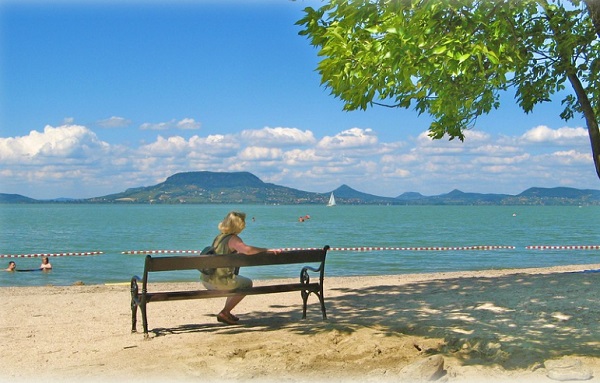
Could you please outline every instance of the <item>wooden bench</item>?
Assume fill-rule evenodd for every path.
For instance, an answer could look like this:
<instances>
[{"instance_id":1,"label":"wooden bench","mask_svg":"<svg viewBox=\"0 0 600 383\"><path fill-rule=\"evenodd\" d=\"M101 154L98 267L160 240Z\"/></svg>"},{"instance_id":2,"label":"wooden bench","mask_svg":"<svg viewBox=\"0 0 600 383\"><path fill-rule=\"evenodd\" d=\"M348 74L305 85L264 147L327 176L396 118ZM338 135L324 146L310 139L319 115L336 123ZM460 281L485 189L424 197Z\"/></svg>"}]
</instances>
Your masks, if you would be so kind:
<instances>
[{"instance_id":1,"label":"wooden bench","mask_svg":"<svg viewBox=\"0 0 600 383\"><path fill-rule=\"evenodd\" d=\"M145 338L148 336L147 304L151 302L226 297L237 295L252 295L299 291L303 301L303 319L306 318L308 296L313 293L317 296L320 302L323 319L327 319L323 291L323 286L325 259L330 246L326 246L322 249L316 249L284 251L278 254L268 253L262 253L253 255L233 254L210 256L174 256L158 257L146 256L143 277L133 276L131 282L132 332L136 332L137 314L138 306L141 311ZM184 270L198 270L207 268L240 267L292 264L311 263L319 267L305 266L300 270L300 279L298 283L278 284L252 287L248 289L226 290L196 290L148 292L148 282L150 273L154 272ZM318 273L318 280L311 281L309 272ZM138 284L141 280L142 288L140 293Z\"/></svg>"}]
</instances>

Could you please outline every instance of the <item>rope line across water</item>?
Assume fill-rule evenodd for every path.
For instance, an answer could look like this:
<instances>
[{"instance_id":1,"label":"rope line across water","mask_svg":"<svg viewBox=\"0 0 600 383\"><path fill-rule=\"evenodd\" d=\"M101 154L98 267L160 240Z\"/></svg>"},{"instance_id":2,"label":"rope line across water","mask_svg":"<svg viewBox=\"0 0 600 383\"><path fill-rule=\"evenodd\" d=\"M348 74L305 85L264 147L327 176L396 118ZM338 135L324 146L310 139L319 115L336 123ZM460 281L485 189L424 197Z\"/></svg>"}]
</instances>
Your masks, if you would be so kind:
<instances>
[{"instance_id":1,"label":"rope line across water","mask_svg":"<svg viewBox=\"0 0 600 383\"><path fill-rule=\"evenodd\" d=\"M329 250L340 251L390 251L388 250L397 251L445 251L468 250L485 250L508 249L515 249L515 246L489 246L484 246L443 247L342 247L332 248Z\"/></svg>"},{"instance_id":2,"label":"rope line across water","mask_svg":"<svg viewBox=\"0 0 600 383\"><path fill-rule=\"evenodd\" d=\"M129 251L122 251L121 254L200 254L201 250L131 250Z\"/></svg>"},{"instance_id":3,"label":"rope line across water","mask_svg":"<svg viewBox=\"0 0 600 383\"><path fill-rule=\"evenodd\" d=\"M600 245L577 245L555 246L551 246L540 245L536 246L527 246L526 249L531 250L596 250L600 249Z\"/></svg>"},{"instance_id":4,"label":"rope line across water","mask_svg":"<svg viewBox=\"0 0 600 383\"><path fill-rule=\"evenodd\" d=\"M46 257L51 257L74 256L88 256L104 254L103 252L99 251L91 251L89 252L75 252L53 253L44 253L22 254L0 254L0 258L25 258Z\"/></svg>"}]
</instances>

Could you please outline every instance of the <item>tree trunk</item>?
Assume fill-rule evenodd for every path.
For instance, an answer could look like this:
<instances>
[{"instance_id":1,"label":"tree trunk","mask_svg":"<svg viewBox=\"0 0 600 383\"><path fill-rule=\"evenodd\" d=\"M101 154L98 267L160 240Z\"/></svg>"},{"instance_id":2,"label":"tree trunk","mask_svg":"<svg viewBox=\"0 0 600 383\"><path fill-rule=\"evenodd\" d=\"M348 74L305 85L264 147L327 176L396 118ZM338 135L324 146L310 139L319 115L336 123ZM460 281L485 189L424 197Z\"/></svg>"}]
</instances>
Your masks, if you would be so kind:
<instances>
[{"instance_id":1,"label":"tree trunk","mask_svg":"<svg viewBox=\"0 0 600 383\"><path fill-rule=\"evenodd\" d=\"M587 124L592 147L592 152L598 176L600 179L600 129L598 125L598 115L594 113L594 109L590 106L586 95L587 107L582 104L582 107ZM584 0L596 32L600 39L600 0ZM577 89L578 87L582 89L578 78L577 80L578 85L576 86L570 78L571 83L575 90L578 98L581 103L580 95Z\"/></svg>"},{"instance_id":2,"label":"tree trunk","mask_svg":"<svg viewBox=\"0 0 600 383\"><path fill-rule=\"evenodd\" d=\"M580 80L576 74L577 73L570 63L571 52L562 52L559 48L559 60L562 61L566 69L567 76L575 92L577 99L585 118L591 145L593 160L598 178L600 178L600 129L598 123L598 116ZM600 0L584 0L597 34L600 38ZM561 33L555 29L552 21L554 13L545 1L544 7L552 30L556 37ZM555 39L556 43L560 46L560 39Z\"/></svg>"},{"instance_id":3,"label":"tree trunk","mask_svg":"<svg viewBox=\"0 0 600 383\"><path fill-rule=\"evenodd\" d=\"M571 83L583 112L587 124L591 145L593 159L598 177L600 178L600 129L598 123L597 117L595 113L583 86L578 77L574 74L569 74L568 78Z\"/></svg>"},{"instance_id":4,"label":"tree trunk","mask_svg":"<svg viewBox=\"0 0 600 383\"><path fill-rule=\"evenodd\" d=\"M600 38L600 0L584 0L591 18L593 24L596 32L599 38Z\"/></svg>"}]
</instances>

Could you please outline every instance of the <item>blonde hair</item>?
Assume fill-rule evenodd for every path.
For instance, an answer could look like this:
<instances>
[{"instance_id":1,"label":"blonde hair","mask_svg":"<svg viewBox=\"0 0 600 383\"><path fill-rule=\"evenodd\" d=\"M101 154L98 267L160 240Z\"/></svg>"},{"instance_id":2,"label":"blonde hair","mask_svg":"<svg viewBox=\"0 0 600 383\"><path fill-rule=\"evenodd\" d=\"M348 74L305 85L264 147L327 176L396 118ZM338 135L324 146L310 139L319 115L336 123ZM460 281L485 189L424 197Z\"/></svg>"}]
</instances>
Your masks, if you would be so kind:
<instances>
[{"instance_id":1,"label":"blonde hair","mask_svg":"<svg viewBox=\"0 0 600 383\"><path fill-rule=\"evenodd\" d=\"M219 231L225 234L238 234L242 232L245 227L245 220L246 214L242 212L238 212L232 211L226 215L224 219L219 223L218 227Z\"/></svg>"}]
</instances>

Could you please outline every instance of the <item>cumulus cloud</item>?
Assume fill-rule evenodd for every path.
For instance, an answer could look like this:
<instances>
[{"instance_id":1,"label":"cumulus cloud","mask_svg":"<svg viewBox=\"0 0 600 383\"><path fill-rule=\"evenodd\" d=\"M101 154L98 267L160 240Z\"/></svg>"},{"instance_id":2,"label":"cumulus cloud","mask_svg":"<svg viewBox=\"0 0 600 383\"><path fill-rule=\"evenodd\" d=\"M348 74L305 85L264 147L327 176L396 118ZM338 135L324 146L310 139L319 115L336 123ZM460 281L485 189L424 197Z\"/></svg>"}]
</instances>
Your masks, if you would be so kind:
<instances>
[{"instance_id":1,"label":"cumulus cloud","mask_svg":"<svg viewBox=\"0 0 600 383\"><path fill-rule=\"evenodd\" d=\"M525 162L531 159L531 155L527 153L522 153L524 154L513 156L508 155L500 156L482 156L474 158L472 162L473 164L477 164L488 165L492 164L496 165L501 164L505 165L508 164L520 164Z\"/></svg>"},{"instance_id":2,"label":"cumulus cloud","mask_svg":"<svg viewBox=\"0 0 600 383\"><path fill-rule=\"evenodd\" d=\"M311 148L303 150L299 149L295 149L289 150L283 153L283 160L285 164L293 167L298 166L309 166L315 164L321 164L324 162L328 162L331 158L323 155L316 150Z\"/></svg>"},{"instance_id":3,"label":"cumulus cloud","mask_svg":"<svg viewBox=\"0 0 600 383\"><path fill-rule=\"evenodd\" d=\"M174 136L165 138L159 135L156 141L141 147L141 151L148 153L149 156L158 156L162 157L166 156L185 157L190 150L190 142L179 136Z\"/></svg>"},{"instance_id":4,"label":"cumulus cloud","mask_svg":"<svg viewBox=\"0 0 600 383\"><path fill-rule=\"evenodd\" d=\"M193 118L185 118L179 121L173 119L167 122L151 123L146 122L140 125L140 130L154 130L158 131L167 130L175 130L173 129L182 130L195 130L200 129L201 125L198 121L197 123Z\"/></svg>"},{"instance_id":5,"label":"cumulus cloud","mask_svg":"<svg viewBox=\"0 0 600 383\"><path fill-rule=\"evenodd\" d=\"M280 159L282 155L282 150L277 148L255 147L248 147L239 152L239 158L242 160L250 161L273 160Z\"/></svg>"},{"instance_id":6,"label":"cumulus cloud","mask_svg":"<svg viewBox=\"0 0 600 383\"><path fill-rule=\"evenodd\" d=\"M200 129L201 125L200 123L196 121L192 118L185 118L176 123L177 129L186 130L195 130Z\"/></svg>"},{"instance_id":7,"label":"cumulus cloud","mask_svg":"<svg viewBox=\"0 0 600 383\"><path fill-rule=\"evenodd\" d=\"M117 128L126 127L130 125L131 125L132 121L128 119L122 117L112 116L112 117L102 120L98 121L97 124L102 127L107 128Z\"/></svg>"},{"instance_id":8,"label":"cumulus cloud","mask_svg":"<svg viewBox=\"0 0 600 383\"><path fill-rule=\"evenodd\" d=\"M588 133L586 129L579 127L576 128L564 127L554 130L544 125L540 125L528 131L521 137L524 141L534 143L545 143L564 144L568 144L578 140L587 139Z\"/></svg>"},{"instance_id":9,"label":"cumulus cloud","mask_svg":"<svg viewBox=\"0 0 600 383\"><path fill-rule=\"evenodd\" d=\"M583 153L576 150L570 150L566 151L559 151L552 153L552 157L561 163L566 164L589 164L593 163L593 159L591 153L587 152L588 153Z\"/></svg>"},{"instance_id":10,"label":"cumulus cloud","mask_svg":"<svg viewBox=\"0 0 600 383\"><path fill-rule=\"evenodd\" d=\"M334 136L326 136L320 140L317 147L332 150L345 149L355 149L359 148L372 147L377 144L378 139L372 129L354 128L343 131Z\"/></svg>"},{"instance_id":11,"label":"cumulus cloud","mask_svg":"<svg viewBox=\"0 0 600 383\"><path fill-rule=\"evenodd\" d=\"M294 145L298 146L302 146L314 144L316 140L312 132L308 130L302 131L296 128L290 128L278 127L274 128L266 127L259 130L245 130L241 132L241 137L251 145L270 146L277 146L277 147Z\"/></svg>"},{"instance_id":12,"label":"cumulus cloud","mask_svg":"<svg viewBox=\"0 0 600 383\"><path fill-rule=\"evenodd\" d=\"M83 126L75 125L66 125L58 127L46 126L43 132L31 131L28 136L0 138L0 163L4 164L9 163L38 163L55 160L79 159L85 161L103 154L108 148L108 144L99 140L95 133Z\"/></svg>"}]
</instances>

